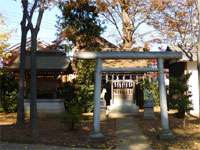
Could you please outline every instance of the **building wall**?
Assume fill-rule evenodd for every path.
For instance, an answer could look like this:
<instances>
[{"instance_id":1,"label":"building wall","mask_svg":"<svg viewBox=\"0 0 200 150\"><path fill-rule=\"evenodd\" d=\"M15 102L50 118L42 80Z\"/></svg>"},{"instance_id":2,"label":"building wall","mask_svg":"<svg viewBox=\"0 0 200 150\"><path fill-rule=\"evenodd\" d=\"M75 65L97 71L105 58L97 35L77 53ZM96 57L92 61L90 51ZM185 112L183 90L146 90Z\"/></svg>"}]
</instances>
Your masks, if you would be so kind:
<instances>
[{"instance_id":1,"label":"building wall","mask_svg":"<svg viewBox=\"0 0 200 150\"><path fill-rule=\"evenodd\" d=\"M38 93L38 98L56 98L56 91L59 86L60 86L59 81L59 80L52 78L54 77L50 78L40 77L42 78L38 78L37 81L38 90L37 93L38 91L37 95Z\"/></svg>"},{"instance_id":2,"label":"building wall","mask_svg":"<svg viewBox=\"0 0 200 150\"><path fill-rule=\"evenodd\" d=\"M187 71L190 73L192 73L188 83L189 85L189 90L191 91L192 95L191 99L193 106L193 111L192 109L191 114L196 116L199 117L200 117L199 114L200 114L200 110L199 105L200 107L199 98L199 92L198 77L198 73L197 66L196 62L187 62Z\"/></svg>"},{"instance_id":3,"label":"building wall","mask_svg":"<svg viewBox=\"0 0 200 150\"><path fill-rule=\"evenodd\" d=\"M48 114L57 114L65 112L64 101L64 99L37 99L37 111L39 115ZM30 104L28 99L26 99L24 103L25 111L28 114L30 114Z\"/></svg>"},{"instance_id":4,"label":"building wall","mask_svg":"<svg viewBox=\"0 0 200 150\"><path fill-rule=\"evenodd\" d=\"M179 62L171 64L170 63L169 70L169 76L178 77L182 76L184 73L184 71L186 67L185 62Z\"/></svg>"}]
</instances>

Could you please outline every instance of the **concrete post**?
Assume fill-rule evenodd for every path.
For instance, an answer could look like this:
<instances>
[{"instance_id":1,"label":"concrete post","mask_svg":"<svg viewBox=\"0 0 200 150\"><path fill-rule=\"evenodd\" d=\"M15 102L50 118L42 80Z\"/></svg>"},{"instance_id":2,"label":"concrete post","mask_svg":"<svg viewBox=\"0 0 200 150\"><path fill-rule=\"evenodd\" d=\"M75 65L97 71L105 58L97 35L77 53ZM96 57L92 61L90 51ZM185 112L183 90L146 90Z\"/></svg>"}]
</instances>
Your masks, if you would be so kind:
<instances>
[{"instance_id":1,"label":"concrete post","mask_svg":"<svg viewBox=\"0 0 200 150\"><path fill-rule=\"evenodd\" d=\"M133 79L133 78L131 73L129 76L130 81L131 80Z\"/></svg>"},{"instance_id":2,"label":"concrete post","mask_svg":"<svg viewBox=\"0 0 200 150\"><path fill-rule=\"evenodd\" d=\"M158 74L159 88L160 102L161 116L161 120L162 130L159 136L160 136L161 139L168 139L173 138L173 134L171 132L169 128L168 114L167 107L167 103L166 92L164 76L164 60L161 58L159 58L158 61Z\"/></svg>"},{"instance_id":3,"label":"concrete post","mask_svg":"<svg viewBox=\"0 0 200 150\"><path fill-rule=\"evenodd\" d=\"M119 75L117 73L116 77L116 80L119 80Z\"/></svg>"},{"instance_id":4,"label":"concrete post","mask_svg":"<svg viewBox=\"0 0 200 150\"><path fill-rule=\"evenodd\" d=\"M111 77L111 101L113 105L114 103L114 97L113 84L114 78L114 74L112 74Z\"/></svg>"},{"instance_id":5,"label":"concrete post","mask_svg":"<svg viewBox=\"0 0 200 150\"><path fill-rule=\"evenodd\" d=\"M114 74L111 75L111 79L113 82L114 78Z\"/></svg>"},{"instance_id":6,"label":"concrete post","mask_svg":"<svg viewBox=\"0 0 200 150\"><path fill-rule=\"evenodd\" d=\"M106 72L106 83L107 83L109 79L108 78L108 74Z\"/></svg>"},{"instance_id":7,"label":"concrete post","mask_svg":"<svg viewBox=\"0 0 200 150\"><path fill-rule=\"evenodd\" d=\"M90 137L96 139L105 137L103 135L100 131L100 99L101 89L101 85L102 73L101 75L102 62L100 58L97 58L96 62L95 79L94 97L94 104L93 121L93 132L90 136Z\"/></svg>"},{"instance_id":8,"label":"concrete post","mask_svg":"<svg viewBox=\"0 0 200 150\"><path fill-rule=\"evenodd\" d=\"M123 75L123 80L125 80L125 75Z\"/></svg>"}]
</instances>

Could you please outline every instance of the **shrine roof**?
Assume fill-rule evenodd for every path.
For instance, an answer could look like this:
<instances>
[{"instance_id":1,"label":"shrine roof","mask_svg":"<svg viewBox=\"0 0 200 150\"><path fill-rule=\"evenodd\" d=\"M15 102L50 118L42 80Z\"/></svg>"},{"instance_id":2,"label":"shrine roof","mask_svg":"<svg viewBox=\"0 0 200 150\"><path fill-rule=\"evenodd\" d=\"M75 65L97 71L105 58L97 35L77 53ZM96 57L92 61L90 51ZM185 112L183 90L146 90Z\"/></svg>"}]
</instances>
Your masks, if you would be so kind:
<instances>
[{"instance_id":1,"label":"shrine roof","mask_svg":"<svg viewBox=\"0 0 200 150\"><path fill-rule=\"evenodd\" d=\"M115 59L111 60L103 60L103 66L106 67L142 67L147 66L148 62L147 60L143 60L129 59L120 59L116 60ZM95 39L99 45L102 52L103 51L121 51L123 49L119 47L105 39L106 38L100 37L96 37L96 39ZM123 51L125 51L143 51L143 47L135 47L130 49L124 50ZM77 51L86 51L88 50L82 49L77 49Z\"/></svg>"},{"instance_id":2,"label":"shrine roof","mask_svg":"<svg viewBox=\"0 0 200 150\"><path fill-rule=\"evenodd\" d=\"M48 44L42 41L38 41L36 54L37 58L37 63L36 61L37 69L37 70L41 70L45 71L46 70L63 71L67 71L70 64L70 62L69 58L67 58L65 53L61 50L57 49L50 44ZM10 46L7 51L12 54L11 55L10 58L4 61L3 63L5 68L12 70L18 70L19 68L19 60L20 48L20 44L15 44L17 45ZM25 69L28 70L30 69L30 50L31 42L32 41L28 40L26 45L25 60Z\"/></svg>"},{"instance_id":3,"label":"shrine roof","mask_svg":"<svg viewBox=\"0 0 200 150\"><path fill-rule=\"evenodd\" d=\"M177 61L184 62L193 61L197 61L197 49L194 45L194 49L193 47L192 49L188 51L189 50L183 50L178 46L173 45L169 45L166 50L167 51L177 52L181 52L182 54L182 59L181 59ZM189 56L192 58L187 57Z\"/></svg>"}]
</instances>

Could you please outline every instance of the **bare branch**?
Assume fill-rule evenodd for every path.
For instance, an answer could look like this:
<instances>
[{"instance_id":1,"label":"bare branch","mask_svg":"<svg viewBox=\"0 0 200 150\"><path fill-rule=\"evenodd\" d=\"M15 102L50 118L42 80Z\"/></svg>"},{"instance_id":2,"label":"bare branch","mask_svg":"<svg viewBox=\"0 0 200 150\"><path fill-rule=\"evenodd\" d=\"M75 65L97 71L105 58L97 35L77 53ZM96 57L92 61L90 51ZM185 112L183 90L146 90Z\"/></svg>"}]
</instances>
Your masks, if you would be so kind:
<instances>
[{"instance_id":1,"label":"bare branch","mask_svg":"<svg viewBox=\"0 0 200 150\"><path fill-rule=\"evenodd\" d=\"M109 4L107 5L111 6L112 10L121 18L122 17L119 9L118 5L116 5L118 9L118 12L117 9L111 4L113 3L109 2L109 0L104 0Z\"/></svg>"},{"instance_id":2,"label":"bare branch","mask_svg":"<svg viewBox=\"0 0 200 150\"><path fill-rule=\"evenodd\" d=\"M30 11L30 18L32 21L32 17L35 10L38 4L38 0L35 0L33 5Z\"/></svg>"},{"instance_id":3,"label":"bare branch","mask_svg":"<svg viewBox=\"0 0 200 150\"><path fill-rule=\"evenodd\" d=\"M26 24L26 20L28 13L28 0L21 0L22 3L23 13L21 24L22 26L22 23L25 28Z\"/></svg>"},{"instance_id":4,"label":"bare branch","mask_svg":"<svg viewBox=\"0 0 200 150\"><path fill-rule=\"evenodd\" d=\"M182 47L182 44L178 44L178 47L183 51L181 52L185 52L184 53L188 58L190 61L193 61L193 54L189 51L188 51L184 49L186 48Z\"/></svg>"},{"instance_id":5,"label":"bare branch","mask_svg":"<svg viewBox=\"0 0 200 150\"><path fill-rule=\"evenodd\" d=\"M142 24L146 21L144 20L142 20L142 21L138 23L136 27L133 29L132 34L133 35L140 26Z\"/></svg>"},{"instance_id":6,"label":"bare branch","mask_svg":"<svg viewBox=\"0 0 200 150\"><path fill-rule=\"evenodd\" d=\"M35 29L38 33L39 29L39 28L41 24L41 22L44 12L45 6L44 8L45 2L46 1L42 0L40 4L40 6L38 15L36 24Z\"/></svg>"},{"instance_id":7,"label":"bare branch","mask_svg":"<svg viewBox=\"0 0 200 150\"><path fill-rule=\"evenodd\" d=\"M123 37L118 26L118 24L113 15L108 8L108 12L111 18L111 19L108 17L106 15L106 18L104 14L103 16L107 19L113 24L117 30L117 31L122 39L123 39ZM108 19L108 18L109 18L110 19Z\"/></svg>"},{"instance_id":8,"label":"bare branch","mask_svg":"<svg viewBox=\"0 0 200 150\"><path fill-rule=\"evenodd\" d=\"M113 24L114 24L114 21L111 19L105 14L101 14L102 16Z\"/></svg>"}]
</instances>

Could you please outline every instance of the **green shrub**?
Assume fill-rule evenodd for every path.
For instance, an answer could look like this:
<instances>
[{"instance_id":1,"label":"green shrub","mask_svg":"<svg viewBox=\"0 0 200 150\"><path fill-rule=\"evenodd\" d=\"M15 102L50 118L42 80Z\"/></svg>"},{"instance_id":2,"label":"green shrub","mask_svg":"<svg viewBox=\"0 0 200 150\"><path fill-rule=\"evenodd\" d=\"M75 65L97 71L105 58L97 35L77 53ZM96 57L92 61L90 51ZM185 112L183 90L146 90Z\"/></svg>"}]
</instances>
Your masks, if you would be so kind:
<instances>
[{"instance_id":1,"label":"green shrub","mask_svg":"<svg viewBox=\"0 0 200 150\"><path fill-rule=\"evenodd\" d=\"M83 112L89 112L93 111L93 94L94 86L92 85L77 85L78 92L76 94L77 102L78 100L83 109Z\"/></svg>"},{"instance_id":2,"label":"green shrub","mask_svg":"<svg viewBox=\"0 0 200 150\"><path fill-rule=\"evenodd\" d=\"M168 96L168 107L171 109L176 109L179 111L174 115L180 118L184 118L185 117L185 113L190 111L191 109L192 111L192 104L190 100L188 99L192 96L190 91L189 90L188 85L187 83L189 79L191 74L185 74L187 75L182 75L182 76L178 78L174 77L170 77L169 95Z\"/></svg>"},{"instance_id":3,"label":"green shrub","mask_svg":"<svg viewBox=\"0 0 200 150\"><path fill-rule=\"evenodd\" d=\"M80 122L81 118L82 110L80 105L74 101L66 101L65 104L67 106L66 111L64 117L64 121L68 123L69 123L71 131L72 130L74 130L77 124L78 125Z\"/></svg>"},{"instance_id":4,"label":"green shrub","mask_svg":"<svg viewBox=\"0 0 200 150\"><path fill-rule=\"evenodd\" d=\"M82 111L82 107L83 108L81 104L81 100L79 96L77 96L77 93L79 93L78 88L78 87L75 82L71 83L72 82L68 82L63 85L62 89L59 90L59 95L65 98L65 112L63 117L63 121L69 123L71 131L72 130L74 130L76 125L80 123L80 119Z\"/></svg>"},{"instance_id":5,"label":"green shrub","mask_svg":"<svg viewBox=\"0 0 200 150\"><path fill-rule=\"evenodd\" d=\"M76 1L70 1L70 3L66 2L62 3L60 3L59 7L62 13L62 15L59 19L59 23L60 27L66 31L73 29L73 32L67 32L66 36L68 40L72 43L72 45L78 47L76 48L80 50L82 49L86 49L89 51L98 51L100 50L100 46L101 44L96 40L96 37L100 37L101 34L103 30L103 24L100 24L98 17L98 11L96 8L95 4L91 1L85 1L81 2L81 5L76 5ZM76 92L74 93L75 95L76 102L78 102L80 106L81 105L83 112L88 112L93 110L93 102L94 80L94 75L95 61L93 60L76 60L75 63L76 71L77 75L78 75L74 84ZM70 49L69 47L68 50Z\"/></svg>"},{"instance_id":6,"label":"green shrub","mask_svg":"<svg viewBox=\"0 0 200 150\"><path fill-rule=\"evenodd\" d=\"M4 110L1 105L0 109L0 113L4 112Z\"/></svg>"},{"instance_id":7,"label":"green shrub","mask_svg":"<svg viewBox=\"0 0 200 150\"><path fill-rule=\"evenodd\" d=\"M77 93L76 91L76 96L81 105L82 105L84 113L85 112L91 112L93 109L93 102L94 84L94 75L95 61L87 60L81 60L77 62L77 68L78 78L77 76L75 83L76 83L76 87Z\"/></svg>"},{"instance_id":8,"label":"green shrub","mask_svg":"<svg viewBox=\"0 0 200 150\"><path fill-rule=\"evenodd\" d=\"M150 93L152 96L154 106L158 106L159 104L159 93L158 84L157 80L151 80L150 82L150 80L146 78L141 81L142 83L142 88L144 92L144 89L148 89ZM144 96L145 98L145 95Z\"/></svg>"},{"instance_id":9,"label":"green shrub","mask_svg":"<svg viewBox=\"0 0 200 150\"><path fill-rule=\"evenodd\" d=\"M0 70L0 95L1 105L4 111L8 113L11 112L16 112L17 110L17 101L18 85L16 78L15 80L14 74L11 73L6 71L7 70Z\"/></svg>"},{"instance_id":10,"label":"green shrub","mask_svg":"<svg viewBox=\"0 0 200 150\"><path fill-rule=\"evenodd\" d=\"M2 104L3 110L7 113L16 112L17 110L17 90L15 90L11 92L6 92L4 100L3 99Z\"/></svg>"}]
</instances>

